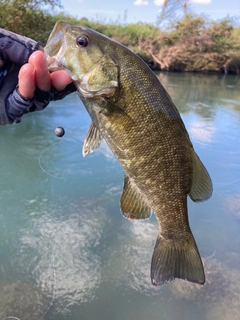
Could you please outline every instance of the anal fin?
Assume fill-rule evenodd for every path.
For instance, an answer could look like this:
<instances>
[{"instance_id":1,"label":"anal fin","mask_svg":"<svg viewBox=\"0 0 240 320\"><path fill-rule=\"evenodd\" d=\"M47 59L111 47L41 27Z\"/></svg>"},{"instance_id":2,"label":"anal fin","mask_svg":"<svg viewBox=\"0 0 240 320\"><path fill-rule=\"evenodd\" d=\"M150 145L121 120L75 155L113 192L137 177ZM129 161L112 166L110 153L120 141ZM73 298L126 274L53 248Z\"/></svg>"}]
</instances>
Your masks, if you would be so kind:
<instances>
[{"instance_id":1,"label":"anal fin","mask_svg":"<svg viewBox=\"0 0 240 320\"><path fill-rule=\"evenodd\" d=\"M102 138L98 129L92 122L87 132L86 137L84 141L82 152L83 157L84 157L88 154L91 153L100 145Z\"/></svg>"},{"instance_id":2,"label":"anal fin","mask_svg":"<svg viewBox=\"0 0 240 320\"><path fill-rule=\"evenodd\" d=\"M150 217L151 215L151 209L145 202L141 195L137 189L133 184L127 175L125 175L124 178L124 184L123 191L120 202L120 208L123 215L125 217L129 219L146 219Z\"/></svg>"}]
</instances>

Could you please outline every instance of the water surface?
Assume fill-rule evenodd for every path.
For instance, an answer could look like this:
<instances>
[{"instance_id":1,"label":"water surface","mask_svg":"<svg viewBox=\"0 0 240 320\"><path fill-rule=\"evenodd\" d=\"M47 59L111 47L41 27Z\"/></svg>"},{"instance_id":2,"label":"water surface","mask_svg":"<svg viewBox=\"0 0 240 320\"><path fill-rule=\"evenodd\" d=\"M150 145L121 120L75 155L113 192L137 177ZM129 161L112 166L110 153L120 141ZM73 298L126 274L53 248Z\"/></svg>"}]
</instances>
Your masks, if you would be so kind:
<instances>
[{"instance_id":1,"label":"water surface","mask_svg":"<svg viewBox=\"0 0 240 320\"><path fill-rule=\"evenodd\" d=\"M207 202L196 204L189 200L189 216L191 227L206 268L206 285L202 287L179 280L157 288L151 285L149 275L151 258L158 230L157 222L153 215L148 221L129 221L120 216L119 203L123 182L123 171L105 143L92 154L82 159L81 150L85 135L90 123L90 118L76 94L72 94L62 101L54 102L44 111L23 116L22 124L0 127L0 197L1 201L0 220L0 319L8 316L36 320L41 318L47 320L92 320L96 319L135 320L151 319L155 320L193 320L239 320L240 282L240 125L240 79L235 76L161 73L159 77L178 108L197 152L211 175L214 186L213 197ZM65 128L66 134L62 139L54 136L54 129L60 125Z\"/></svg>"}]
</instances>

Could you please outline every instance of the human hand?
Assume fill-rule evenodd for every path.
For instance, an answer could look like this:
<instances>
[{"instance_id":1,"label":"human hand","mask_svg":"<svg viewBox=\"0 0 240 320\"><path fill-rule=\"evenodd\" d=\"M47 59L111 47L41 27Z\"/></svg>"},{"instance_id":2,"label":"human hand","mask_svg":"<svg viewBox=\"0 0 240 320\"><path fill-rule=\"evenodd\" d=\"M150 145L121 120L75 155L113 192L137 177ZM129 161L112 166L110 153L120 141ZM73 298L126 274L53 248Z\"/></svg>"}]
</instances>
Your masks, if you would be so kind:
<instances>
[{"instance_id":1,"label":"human hand","mask_svg":"<svg viewBox=\"0 0 240 320\"><path fill-rule=\"evenodd\" d=\"M58 100L63 99L66 95L71 93L76 90L71 78L64 70L59 70L51 73L48 71L46 59L44 52L39 50L32 53L29 58L28 63L25 64L20 68L18 76L18 84L17 89L7 98L7 108L6 108L9 119L17 123L21 121L22 115L33 111L43 110L48 105L51 100Z\"/></svg>"},{"instance_id":2,"label":"human hand","mask_svg":"<svg viewBox=\"0 0 240 320\"><path fill-rule=\"evenodd\" d=\"M18 79L19 79L18 86L18 90L22 97L26 99L32 99L34 96L36 88L37 86L41 90L50 91L52 86L58 91L62 91L66 86L72 82L72 80L68 74L63 70L54 71L50 74L47 68L47 64L46 59L44 52L38 50L30 55L28 63L24 64L20 69Z\"/></svg>"},{"instance_id":3,"label":"human hand","mask_svg":"<svg viewBox=\"0 0 240 320\"><path fill-rule=\"evenodd\" d=\"M47 65L44 53L44 49L39 46L39 43L31 39L0 28L0 125L10 124L14 122L20 122L22 115L33 111L42 110L47 106L50 101L63 99L67 95L77 90L72 81L65 71L59 70L50 74L47 69Z\"/></svg>"}]
</instances>

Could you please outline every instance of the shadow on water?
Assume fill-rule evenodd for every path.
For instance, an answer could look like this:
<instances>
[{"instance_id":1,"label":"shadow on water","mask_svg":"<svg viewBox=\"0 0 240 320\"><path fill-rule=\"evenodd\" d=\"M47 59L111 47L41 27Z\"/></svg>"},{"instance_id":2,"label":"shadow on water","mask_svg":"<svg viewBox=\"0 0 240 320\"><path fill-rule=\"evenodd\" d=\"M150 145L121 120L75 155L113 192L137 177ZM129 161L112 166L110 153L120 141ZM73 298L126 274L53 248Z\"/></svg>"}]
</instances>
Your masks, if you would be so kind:
<instances>
[{"instance_id":1,"label":"shadow on water","mask_svg":"<svg viewBox=\"0 0 240 320\"><path fill-rule=\"evenodd\" d=\"M236 320L239 314L240 251L239 186L240 178L239 115L240 107L239 78L231 76L160 73L159 77L179 109L196 150L211 174L214 185L214 195L207 203L195 204L189 201L189 215L190 223L206 268L206 285L202 287L176 279L172 284L155 288L150 285L150 264L158 227L154 215L148 221L129 221L123 218L120 212L119 205L123 181L123 171L106 144L83 159L81 153L82 145L90 120L76 93L61 101L52 103L44 112L27 115L20 125L1 127L0 143L1 147L0 186L1 209L0 214L0 319L10 316L24 320L28 319L39 320L92 319L139 320L149 318L159 320L193 320ZM65 128L66 134L61 140L54 135L54 129L60 125Z\"/></svg>"}]
</instances>

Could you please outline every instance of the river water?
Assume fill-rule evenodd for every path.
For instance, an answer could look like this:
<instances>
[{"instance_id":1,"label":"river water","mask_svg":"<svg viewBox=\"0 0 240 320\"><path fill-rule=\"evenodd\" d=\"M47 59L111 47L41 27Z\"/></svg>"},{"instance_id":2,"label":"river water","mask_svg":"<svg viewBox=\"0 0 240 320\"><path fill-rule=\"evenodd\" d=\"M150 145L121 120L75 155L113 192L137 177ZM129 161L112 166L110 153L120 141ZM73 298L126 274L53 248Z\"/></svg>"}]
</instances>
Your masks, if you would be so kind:
<instances>
[{"instance_id":1,"label":"river water","mask_svg":"<svg viewBox=\"0 0 240 320\"><path fill-rule=\"evenodd\" d=\"M13 317L23 320L80 320L110 319L119 320L179 320L238 320L240 312L240 139L240 78L235 76L161 73L159 77L178 108L197 152L211 175L215 192L210 200L199 204L188 201L190 224L204 262L206 274L206 283L203 287L179 279L159 287L151 286L149 274L151 258L158 230L154 214L148 221L128 221L120 214L119 203L123 181L123 171L105 143L92 154L82 158L81 149L85 135L90 123L90 119L77 95L73 94L61 101L51 103L46 110L24 116L22 124L0 127L0 198L1 202L0 217L0 320ZM54 135L54 129L62 125L67 133L60 139Z\"/></svg>"}]
</instances>

